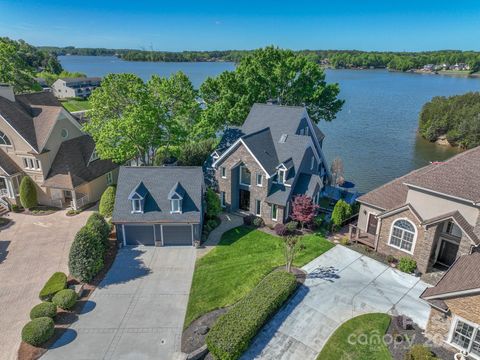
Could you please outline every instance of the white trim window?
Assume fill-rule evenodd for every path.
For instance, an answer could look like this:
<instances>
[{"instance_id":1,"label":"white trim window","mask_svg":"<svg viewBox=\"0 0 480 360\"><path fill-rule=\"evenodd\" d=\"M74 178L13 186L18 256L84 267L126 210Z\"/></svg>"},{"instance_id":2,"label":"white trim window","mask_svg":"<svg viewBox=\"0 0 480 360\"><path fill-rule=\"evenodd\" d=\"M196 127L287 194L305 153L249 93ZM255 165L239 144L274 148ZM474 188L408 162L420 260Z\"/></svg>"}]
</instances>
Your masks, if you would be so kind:
<instances>
[{"instance_id":1,"label":"white trim window","mask_svg":"<svg viewBox=\"0 0 480 360\"><path fill-rule=\"evenodd\" d=\"M251 174L247 167L242 165L240 167L239 175L239 179L240 185L249 186L251 185Z\"/></svg>"},{"instance_id":2,"label":"white trim window","mask_svg":"<svg viewBox=\"0 0 480 360\"><path fill-rule=\"evenodd\" d=\"M315 164L315 158L313 155L311 158L311 165L310 170L314 170Z\"/></svg>"},{"instance_id":3,"label":"white trim window","mask_svg":"<svg viewBox=\"0 0 480 360\"><path fill-rule=\"evenodd\" d=\"M284 169L279 169L278 171L277 182L280 184L284 184L286 180L286 170Z\"/></svg>"},{"instance_id":4,"label":"white trim window","mask_svg":"<svg viewBox=\"0 0 480 360\"><path fill-rule=\"evenodd\" d=\"M9 138L4 133L0 131L0 145L11 146L11 142Z\"/></svg>"},{"instance_id":5,"label":"white trim window","mask_svg":"<svg viewBox=\"0 0 480 360\"><path fill-rule=\"evenodd\" d=\"M455 321L452 323L451 334L449 342L455 347L467 351L471 355L480 360L480 326L476 324L466 321L455 316Z\"/></svg>"},{"instance_id":6,"label":"white trim window","mask_svg":"<svg viewBox=\"0 0 480 360\"><path fill-rule=\"evenodd\" d=\"M171 213L181 213L181 204L179 199L172 199L171 202Z\"/></svg>"},{"instance_id":7,"label":"white trim window","mask_svg":"<svg viewBox=\"0 0 480 360\"><path fill-rule=\"evenodd\" d=\"M445 221L443 232L450 235L457 237L462 237L462 230L452 221L447 221L446 223Z\"/></svg>"},{"instance_id":8,"label":"white trim window","mask_svg":"<svg viewBox=\"0 0 480 360\"><path fill-rule=\"evenodd\" d=\"M41 170L41 163L39 160L32 157L23 157L22 159L24 168L30 170Z\"/></svg>"},{"instance_id":9,"label":"white trim window","mask_svg":"<svg viewBox=\"0 0 480 360\"><path fill-rule=\"evenodd\" d=\"M278 211L277 205L276 204L272 204L271 207L271 216L272 220L277 221Z\"/></svg>"},{"instance_id":10,"label":"white trim window","mask_svg":"<svg viewBox=\"0 0 480 360\"><path fill-rule=\"evenodd\" d=\"M113 183L113 176L112 172L108 172L106 175L106 180L108 185L114 184Z\"/></svg>"},{"instance_id":11,"label":"white trim window","mask_svg":"<svg viewBox=\"0 0 480 360\"><path fill-rule=\"evenodd\" d=\"M226 201L225 198L226 200L226 195L225 191L221 191L220 193L220 197L221 207L225 208L226 204L225 206Z\"/></svg>"},{"instance_id":12,"label":"white trim window","mask_svg":"<svg viewBox=\"0 0 480 360\"><path fill-rule=\"evenodd\" d=\"M417 233L415 225L410 221L406 219L398 219L392 223L389 241L389 245L396 248L409 253L413 253L414 245L416 239Z\"/></svg>"},{"instance_id":13,"label":"white trim window","mask_svg":"<svg viewBox=\"0 0 480 360\"><path fill-rule=\"evenodd\" d=\"M226 173L226 169L225 167L221 167L221 178L226 179L227 177Z\"/></svg>"},{"instance_id":14,"label":"white trim window","mask_svg":"<svg viewBox=\"0 0 480 360\"><path fill-rule=\"evenodd\" d=\"M255 202L255 215L260 216L261 216L261 200L256 199Z\"/></svg>"},{"instance_id":15,"label":"white trim window","mask_svg":"<svg viewBox=\"0 0 480 360\"><path fill-rule=\"evenodd\" d=\"M135 213L142 213L141 204L141 200L139 199L133 199L132 202L132 212Z\"/></svg>"},{"instance_id":16,"label":"white trim window","mask_svg":"<svg viewBox=\"0 0 480 360\"><path fill-rule=\"evenodd\" d=\"M263 186L263 175L259 173L256 173L256 186L261 187Z\"/></svg>"}]
</instances>

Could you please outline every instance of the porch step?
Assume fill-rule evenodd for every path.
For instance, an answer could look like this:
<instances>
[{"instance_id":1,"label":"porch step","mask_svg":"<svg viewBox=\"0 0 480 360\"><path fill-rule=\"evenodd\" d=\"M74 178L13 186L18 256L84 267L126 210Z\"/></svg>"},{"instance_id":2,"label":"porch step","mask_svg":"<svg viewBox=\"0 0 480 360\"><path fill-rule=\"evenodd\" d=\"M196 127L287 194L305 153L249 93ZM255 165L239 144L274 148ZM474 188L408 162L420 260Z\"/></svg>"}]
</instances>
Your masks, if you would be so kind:
<instances>
[{"instance_id":1,"label":"porch step","mask_svg":"<svg viewBox=\"0 0 480 360\"><path fill-rule=\"evenodd\" d=\"M0 207L0 217L3 216L9 212L9 209L5 208L2 204Z\"/></svg>"}]
</instances>

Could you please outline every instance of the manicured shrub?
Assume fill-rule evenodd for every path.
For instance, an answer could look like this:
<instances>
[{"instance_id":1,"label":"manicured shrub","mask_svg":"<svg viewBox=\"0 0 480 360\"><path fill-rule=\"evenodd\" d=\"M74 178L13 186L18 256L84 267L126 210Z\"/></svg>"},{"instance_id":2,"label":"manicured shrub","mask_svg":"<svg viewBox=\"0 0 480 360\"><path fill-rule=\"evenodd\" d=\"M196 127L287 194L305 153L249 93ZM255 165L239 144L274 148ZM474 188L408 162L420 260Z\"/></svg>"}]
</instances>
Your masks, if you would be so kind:
<instances>
[{"instance_id":1,"label":"manicured shrub","mask_svg":"<svg viewBox=\"0 0 480 360\"><path fill-rule=\"evenodd\" d=\"M399 261L397 267L400 270L406 273L413 273L415 270L417 266L416 261L408 257L401 257Z\"/></svg>"},{"instance_id":2,"label":"manicured shrub","mask_svg":"<svg viewBox=\"0 0 480 360\"><path fill-rule=\"evenodd\" d=\"M77 300L77 295L74 290L70 289L65 289L60 291L56 294L55 295L52 300L53 304L64 310L68 310L72 308L75 304Z\"/></svg>"},{"instance_id":3,"label":"manicured shrub","mask_svg":"<svg viewBox=\"0 0 480 360\"><path fill-rule=\"evenodd\" d=\"M43 317L48 317L53 318L56 316L57 310L57 306L54 304L50 302L43 302L41 303L36 305L31 309L30 314L30 319L34 320L32 319Z\"/></svg>"},{"instance_id":4,"label":"manicured shrub","mask_svg":"<svg viewBox=\"0 0 480 360\"><path fill-rule=\"evenodd\" d=\"M100 200L99 207L99 213L104 216L107 217L111 217L114 209L116 190L116 186L112 185L107 187L107 188L102 195Z\"/></svg>"},{"instance_id":5,"label":"manicured shrub","mask_svg":"<svg viewBox=\"0 0 480 360\"><path fill-rule=\"evenodd\" d=\"M262 218L258 217L255 217L252 222L253 226L258 227L262 227L264 226L264 222Z\"/></svg>"},{"instance_id":6,"label":"manicured shrub","mask_svg":"<svg viewBox=\"0 0 480 360\"><path fill-rule=\"evenodd\" d=\"M54 332L54 323L51 317L39 317L28 322L23 328L21 334L22 340L27 343L34 346L38 346L43 344L53 336Z\"/></svg>"},{"instance_id":7,"label":"manicured shrub","mask_svg":"<svg viewBox=\"0 0 480 360\"><path fill-rule=\"evenodd\" d=\"M257 333L269 318L276 312L296 288L296 281L294 275L283 271L278 271L269 274L247 295L237 303L225 314L220 317L213 326L207 336L206 341L208 349L213 355L215 359L228 360L238 359L248 347L251 340Z\"/></svg>"},{"instance_id":8,"label":"manicured shrub","mask_svg":"<svg viewBox=\"0 0 480 360\"><path fill-rule=\"evenodd\" d=\"M55 294L60 291L66 288L67 284L67 275L62 272L56 272L49 278L40 292L39 295L40 300L45 301L50 301Z\"/></svg>"},{"instance_id":9,"label":"manicured shrub","mask_svg":"<svg viewBox=\"0 0 480 360\"><path fill-rule=\"evenodd\" d=\"M437 359L437 357L433 355L429 347L419 344L415 345L413 345L405 355L404 359L407 360L432 360Z\"/></svg>"},{"instance_id":10,"label":"manicured shrub","mask_svg":"<svg viewBox=\"0 0 480 360\"><path fill-rule=\"evenodd\" d=\"M250 214L248 215L243 217L243 219L244 225L251 226L253 225L253 220L257 217L254 215Z\"/></svg>"},{"instance_id":11,"label":"manicured shrub","mask_svg":"<svg viewBox=\"0 0 480 360\"><path fill-rule=\"evenodd\" d=\"M317 229L321 227L324 221L323 217L321 216L316 216L313 220L313 225L315 229Z\"/></svg>"},{"instance_id":12,"label":"manicured shrub","mask_svg":"<svg viewBox=\"0 0 480 360\"><path fill-rule=\"evenodd\" d=\"M208 188L205 195L206 203L206 214L207 218L212 219L218 217L218 216L222 211L221 203L218 194L215 193L213 189L209 188Z\"/></svg>"},{"instance_id":13,"label":"manicured shrub","mask_svg":"<svg viewBox=\"0 0 480 360\"><path fill-rule=\"evenodd\" d=\"M30 209L38 205L36 186L32 179L28 176L24 176L21 181L19 190L20 196L20 201L22 206L27 209Z\"/></svg>"},{"instance_id":14,"label":"manicured shrub","mask_svg":"<svg viewBox=\"0 0 480 360\"><path fill-rule=\"evenodd\" d=\"M77 233L70 249L69 258L69 270L72 276L83 282L90 282L98 272L102 269L104 264L103 259L104 251L104 247L97 232L93 230L88 226L84 226Z\"/></svg>"},{"instance_id":15,"label":"manicured shrub","mask_svg":"<svg viewBox=\"0 0 480 360\"><path fill-rule=\"evenodd\" d=\"M95 232L97 232L99 237L98 239L101 243L105 251L108 247L108 238L111 231L111 226L100 213L94 212L88 219L86 225L88 227Z\"/></svg>"},{"instance_id":16,"label":"manicured shrub","mask_svg":"<svg viewBox=\"0 0 480 360\"><path fill-rule=\"evenodd\" d=\"M291 221L285 224L286 229L289 233L293 233L297 230L298 226L298 222L294 221Z\"/></svg>"},{"instance_id":17,"label":"manicured shrub","mask_svg":"<svg viewBox=\"0 0 480 360\"><path fill-rule=\"evenodd\" d=\"M287 230L285 225L279 223L274 226L274 230L277 235L280 236L286 236L288 234L288 230Z\"/></svg>"},{"instance_id":18,"label":"manicured shrub","mask_svg":"<svg viewBox=\"0 0 480 360\"><path fill-rule=\"evenodd\" d=\"M340 200L335 204L331 217L333 223L336 227L340 227L351 215L351 206L343 200Z\"/></svg>"}]
</instances>

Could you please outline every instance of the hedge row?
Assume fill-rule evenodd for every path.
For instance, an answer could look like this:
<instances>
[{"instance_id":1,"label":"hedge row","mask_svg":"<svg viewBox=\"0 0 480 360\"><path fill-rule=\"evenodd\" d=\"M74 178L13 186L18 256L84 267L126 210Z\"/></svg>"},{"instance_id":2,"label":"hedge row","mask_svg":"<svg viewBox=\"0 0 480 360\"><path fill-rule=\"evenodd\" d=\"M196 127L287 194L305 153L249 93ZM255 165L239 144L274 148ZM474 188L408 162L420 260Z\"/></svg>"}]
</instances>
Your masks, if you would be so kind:
<instances>
[{"instance_id":1,"label":"hedge row","mask_svg":"<svg viewBox=\"0 0 480 360\"><path fill-rule=\"evenodd\" d=\"M296 280L293 274L282 271L278 271L269 274L246 296L236 304L225 314L220 317L209 332L206 339L208 350L213 354L215 359L222 360L234 360L239 358L248 347L252 339L258 332L268 319L277 311L288 297L292 294L296 287Z\"/></svg>"},{"instance_id":2,"label":"hedge row","mask_svg":"<svg viewBox=\"0 0 480 360\"><path fill-rule=\"evenodd\" d=\"M67 286L67 275L61 272L55 272L49 279L41 290L39 294L40 300L45 301L50 301L56 293L66 288Z\"/></svg>"},{"instance_id":3,"label":"hedge row","mask_svg":"<svg viewBox=\"0 0 480 360\"><path fill-rule=\"evenodd\" d=\"M108 246L108 238L110 231L110 226L105 220L103 216L98 213L94 213L89 218L86 225L80 229L76 235L71 247L69 257L69 266L70 274L82 282L88 282L92 280L104 266L104 259Z\"/></svg>"},{"instance_id":4,"label":"hedge row","mask_svg":"<svg viewBox=\"0 0 480 360\"><path fill-rule=\"evenodd\" d=\"M104 216L107 217L111 217L114 209L115 198L116 194L116 187L115 185L111 185L105 190L101 197L99 205L99 213Z\"/></svg>"},{"instance_id":5,"label":"hedge row","mask_svg":"<svg viewBox=\"0 0 480 360\"><path fill-rule=\"evenodd\" d=\"M21 337L22 335L22 340L34 346L38 346L44 343L52 337L54 333L54 323L51 317L40 317L34 319L25 325L22 330Z\"/></svg>"}]
</instances>

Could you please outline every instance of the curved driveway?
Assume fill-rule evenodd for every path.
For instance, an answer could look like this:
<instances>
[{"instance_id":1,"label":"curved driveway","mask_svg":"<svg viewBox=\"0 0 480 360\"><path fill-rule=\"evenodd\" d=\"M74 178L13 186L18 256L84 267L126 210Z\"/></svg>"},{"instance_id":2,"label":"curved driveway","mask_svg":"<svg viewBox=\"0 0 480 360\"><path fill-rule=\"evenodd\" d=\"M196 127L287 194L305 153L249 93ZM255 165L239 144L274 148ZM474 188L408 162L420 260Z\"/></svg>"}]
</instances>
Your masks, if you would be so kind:
<instances>
[{"instance_id":1,"label":"curved driveway","mask_svg":"<svg viewBox=\"0 0 480 360\"><path fill-rule=\"evenodd\" d=\"M387 313L395 312L409 316L421 327L425 328L430 310L429 305L418 297L428 285L415 277L401 272L368 257L342 246L336 246L308 264L303 268L308 274L306 282L291 299L261 331L241 360L262 359L278 359L304 360L315 359L330 336L340 324L353 317L366 313L376 312Z\"/></svg>"}]
</instances>

